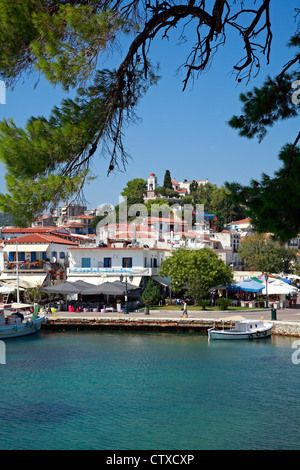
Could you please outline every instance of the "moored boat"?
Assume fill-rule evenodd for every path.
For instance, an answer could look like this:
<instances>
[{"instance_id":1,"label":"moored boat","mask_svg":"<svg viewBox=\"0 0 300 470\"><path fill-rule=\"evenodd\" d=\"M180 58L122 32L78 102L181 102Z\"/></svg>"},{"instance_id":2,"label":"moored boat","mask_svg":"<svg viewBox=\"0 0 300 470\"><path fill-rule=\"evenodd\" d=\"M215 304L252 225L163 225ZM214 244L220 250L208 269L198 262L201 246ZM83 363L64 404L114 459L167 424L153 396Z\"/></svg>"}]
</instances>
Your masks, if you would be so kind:
<instances>
[{"instance_id":1,"label":"moored boat","mask_svg":"<svg viewBox=\"0 0 300 470\"><path fill-rule=\"evenodd\" d=\"M260 339L269 337L272 335L273 323L269 322L265 322L262 320L250 320L244 319L240 320L236 320L234 327L226 329L224 327L224 321L227 319L223 319L223 329L219 329L214 326L208 330L208 340L245 340Z\"/></svg>"},{"instance_id":2,"label":"moored boat","mask_svg":"<svg viewBox=\"0 0 300 470\"><path fill-rule=\"evenodd\" d=\"M40 329L43 323L46 323L47 319L46 315L42 313L38 313L38 305L36 305L34 309L31 305L13 304L6 305L0 305L0 339L5 339L19 337L37 333Z\"/></svg>"}]
</instances>

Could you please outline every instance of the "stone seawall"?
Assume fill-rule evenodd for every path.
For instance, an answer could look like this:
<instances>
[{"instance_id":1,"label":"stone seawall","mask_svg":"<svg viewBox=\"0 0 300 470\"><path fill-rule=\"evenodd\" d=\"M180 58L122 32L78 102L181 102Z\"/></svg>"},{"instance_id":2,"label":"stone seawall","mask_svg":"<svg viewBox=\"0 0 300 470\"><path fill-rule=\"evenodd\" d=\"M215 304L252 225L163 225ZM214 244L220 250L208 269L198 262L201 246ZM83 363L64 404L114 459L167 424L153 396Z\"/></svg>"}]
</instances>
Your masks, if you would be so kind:
<instances>
[{"instance_id":1,"label":"stone seawall","mask_svg":"<svg viewBox=\"0 0 300 470\"><path fill-rule=\"evenodd\" d=\"M47 324L42 326L42 329L59 331L66 330L122 330L158 331L207 333L207 330L215 325L220 328L223 327L223 323L209 319L178 319L174 320L170 319L137 319L133 318L127 319L122 318L114 319L88 319L83 318L79 319L54 319L48 320ZM273 334L278 335L300 337L300 323L273 321L274 325ZM224 328L232 327L233 322L224 322Z\"/></svg>"},{"instance_id":2,"label":"stone seawall","mask_svg":"<svg viewBox=\"0 0 300 470\"><path fill-rule=\"evenodd\" d=\"M279 335L296 337L300 337L300 323L274 321L273 334Z\"/></svg>"},{"instance_id":3,"label":"stone seawall","mask_svg":"<svg viewBox=\"0 0 300 470\"><path fill-rule=\"evenodd\" d=\"M42 326L43 329L60 330L123 330L165 331L178 331L201 332L206 333L208 328L212 327L214 323L212 320L196 320L182 319L178 320L164 319L126 319L122 318L120 319L70 319L48 320L47 324Z\"/></svg>"}]
</instances>

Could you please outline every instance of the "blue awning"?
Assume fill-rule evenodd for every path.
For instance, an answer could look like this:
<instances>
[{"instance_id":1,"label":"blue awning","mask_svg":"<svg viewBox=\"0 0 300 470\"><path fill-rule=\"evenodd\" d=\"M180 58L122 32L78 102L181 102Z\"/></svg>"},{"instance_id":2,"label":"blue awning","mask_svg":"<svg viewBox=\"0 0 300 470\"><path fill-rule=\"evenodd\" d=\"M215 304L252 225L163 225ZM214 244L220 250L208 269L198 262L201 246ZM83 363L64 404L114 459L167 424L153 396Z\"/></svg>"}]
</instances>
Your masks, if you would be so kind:
<instances>
[{"instance_id":1,"label":"blue awning","mask_svg":"<svg viewBox=\"0 0 300 470\"><path fill-rule=\"evenodd\" d=\"M246 279L242 281L241 281L236 284L229 286L228 289L230 291L237 291L256 292L260 292L264 289L264 285L251 279Z\"/></svg>"}]
</instances>

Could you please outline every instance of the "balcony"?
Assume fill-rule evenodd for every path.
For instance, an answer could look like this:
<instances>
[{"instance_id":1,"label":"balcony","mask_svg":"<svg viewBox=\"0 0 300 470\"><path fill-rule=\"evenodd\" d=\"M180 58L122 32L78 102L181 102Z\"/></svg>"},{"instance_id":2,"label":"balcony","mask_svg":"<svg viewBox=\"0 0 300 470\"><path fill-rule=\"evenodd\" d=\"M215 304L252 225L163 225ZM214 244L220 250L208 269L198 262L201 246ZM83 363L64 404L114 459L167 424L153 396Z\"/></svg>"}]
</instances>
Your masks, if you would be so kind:
<instances>
[{"instance_id":1,"label":"balcony","mask_svg":"<svg viewBox=\"0 0 300 470\"><path fill-rule=\"evenodd\" d=\"M49 267L46 267L45 263L35 262L19 262L19 272L27 272L31 271L38 272L44 272L48 271ZM4 265L4 272L15 272L17 269L17 263L15 262L5 262Z\"/></svg>"},{"instance_id":2,"label":"balcony","mask_svg":"<svg viewBox=\"0 0 300 470\"><path fill-rule=\"evenodd\" d=\"M64 266L58 263L52 263L40 261L31 262L25 261L19 261L19 265L18 269L20 273L23 272L48 272L52 270L63 269L61 268L65 269ZM4 267L3 271L6 272L16 272L17 268L17 263L14 261L5 261L4 263Z\"/></svg>"}]
</instances>

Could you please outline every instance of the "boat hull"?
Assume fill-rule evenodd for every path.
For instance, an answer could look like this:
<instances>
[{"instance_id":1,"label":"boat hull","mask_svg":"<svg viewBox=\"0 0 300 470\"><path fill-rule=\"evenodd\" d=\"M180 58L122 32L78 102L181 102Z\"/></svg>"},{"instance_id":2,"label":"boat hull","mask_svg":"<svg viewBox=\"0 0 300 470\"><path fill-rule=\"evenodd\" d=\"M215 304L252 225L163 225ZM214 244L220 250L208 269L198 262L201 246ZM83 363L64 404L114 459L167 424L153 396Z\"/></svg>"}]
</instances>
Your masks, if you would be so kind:
<instances>
[{"instance_id":1,"label":"boat hull","mask_svg":"<svg viewBox=\"0 0 300 470\"><path fill-rule=\"evenodd\" d=\"M0 326L0 339L6 339L18 337L25 336L37 333L40 329L43 323L47 321L45 316L41 316L31 321L24 322L13 325Z\"/></svg>"},{"instance_id":2,"label":"boat hull","mask_svg":"<svg viewBox=\"0 0 300 470\"><path fill-rule=\"evenodd\" d=\"M271 327L264 329L251 332L240 332L229 330L213 330L215 329L208 330L209 339L216 340L242 340L263 339L271 336L272 334L273 324Z\"/></svg>"}]
</instances>

